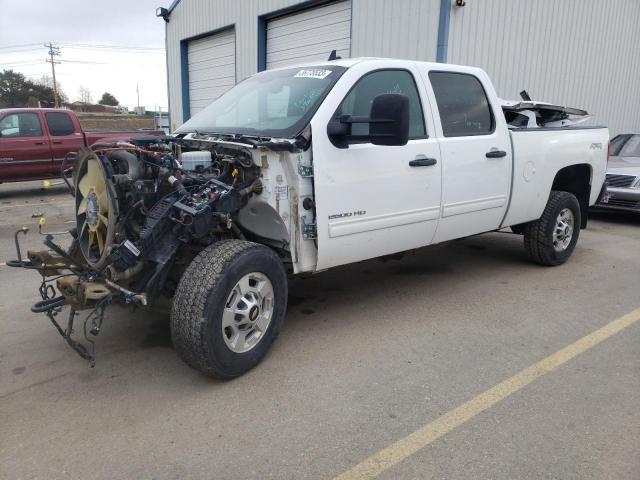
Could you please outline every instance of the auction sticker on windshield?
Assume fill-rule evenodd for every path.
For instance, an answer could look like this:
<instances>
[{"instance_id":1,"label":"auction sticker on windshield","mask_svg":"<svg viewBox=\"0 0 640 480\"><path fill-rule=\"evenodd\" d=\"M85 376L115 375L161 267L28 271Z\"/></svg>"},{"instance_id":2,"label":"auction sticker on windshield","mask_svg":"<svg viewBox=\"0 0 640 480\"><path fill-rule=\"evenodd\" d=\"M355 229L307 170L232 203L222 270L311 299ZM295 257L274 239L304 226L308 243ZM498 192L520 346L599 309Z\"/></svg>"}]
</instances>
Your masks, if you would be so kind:
<instances>
[{"instance_id":1,"label":"auction sticker on windshield","mask_svg":"<svg viewBox=\"0 0 640 480\"><path fill-rule=\"evenodd\" d=\"M299 78L309 78L324 79L333 72L330 70L318 69L304 69L299 71L293 76Z\"/></svg>"}]
</instances>

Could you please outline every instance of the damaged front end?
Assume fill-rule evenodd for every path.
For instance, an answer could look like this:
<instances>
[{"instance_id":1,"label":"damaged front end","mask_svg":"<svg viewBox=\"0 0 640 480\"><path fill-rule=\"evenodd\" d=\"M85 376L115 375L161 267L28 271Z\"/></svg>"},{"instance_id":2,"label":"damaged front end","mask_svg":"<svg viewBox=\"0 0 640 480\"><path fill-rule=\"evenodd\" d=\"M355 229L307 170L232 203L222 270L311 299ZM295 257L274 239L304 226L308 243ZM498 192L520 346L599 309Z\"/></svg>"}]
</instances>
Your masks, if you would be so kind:
<instances>
[{"instance_id":1,"label":"damaged front end","mask_svg":"<svg viewBox=\"0 0 640 480\"><path fill-rule=\"evenodd\" d=\"M294 151L299 148L293 141L274 142L270 139L233 140L223 139L200 141L193 134L187 138L168 138L146 137L124 142L96 144L77 153L73 170L73 195L75 199L76 227L70 231L64 241L44 232L46 251L27 251L27 259L23 259L19 239L28 229L22 228L15 234L17 260L6 263L10 266L37 270L41 277L39 292L41 299L30 310L46 315L67 343L93 366L95 362L94 337L100 333L106 309L113 302L140 307L158 306L160 298L171 298L186 267L198 253L212 243L231 238L252 239L253 231L238 221L238 214L252 198L263 193L262 166L254 161L259 149ZM288 225L262 232L261 240L288 257ZM75 339L74 328L82 315L84 342ZM66 324L58 319L67 305L69 309ZM262 200L253 198L252 209ZM269 236L271 231L280 233Z\"/></svg>"}]
</instances>

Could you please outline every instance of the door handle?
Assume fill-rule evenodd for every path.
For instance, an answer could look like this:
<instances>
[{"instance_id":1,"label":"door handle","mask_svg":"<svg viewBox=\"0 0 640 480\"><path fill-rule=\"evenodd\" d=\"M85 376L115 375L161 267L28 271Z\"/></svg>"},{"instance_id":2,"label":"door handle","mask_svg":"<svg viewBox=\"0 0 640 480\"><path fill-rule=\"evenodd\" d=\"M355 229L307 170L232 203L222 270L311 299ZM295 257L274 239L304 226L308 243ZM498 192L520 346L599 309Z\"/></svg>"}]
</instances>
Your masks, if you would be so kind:
<instances>
[{"instance_id":1,"label":"door handle","mask_svg":"<svg viewBox=\"0 0 640 480\"><path fill-rule=\"evenodd\" d=\"M34 145L44 145L44 142L34 142Z\"/></svg>"},{"instance_id":2,"label":"door handle","mask_svg":"<svg viewBox=\"0 0 640 480\"><path fill-rule=\"evenodd\" d=\"M61 144L64 142L60 141L54 141L51 143L56 144Z\"/></svg>"},{"instance_id":3,"label":"door handle","mask_svg":"<svg viewBox=\"0 0 640 480\"><path fill-rule=\"evenodd\" d=\"M416 158L418 159L411 160L408 164L412 167L432 166L436 164L437 164L437 159L433 158Z\"/></svg>"},{"instance_id":4,"label":"door handle","mask_svg":"<svg viewBox=\"0 0 640 480\"><path fill-rule=\"evenodd\" d=\"M501 158L506 156L508 154L504 151L498 150L492 150L486 153L486 158Z\"/></svg>"}]
</instances>

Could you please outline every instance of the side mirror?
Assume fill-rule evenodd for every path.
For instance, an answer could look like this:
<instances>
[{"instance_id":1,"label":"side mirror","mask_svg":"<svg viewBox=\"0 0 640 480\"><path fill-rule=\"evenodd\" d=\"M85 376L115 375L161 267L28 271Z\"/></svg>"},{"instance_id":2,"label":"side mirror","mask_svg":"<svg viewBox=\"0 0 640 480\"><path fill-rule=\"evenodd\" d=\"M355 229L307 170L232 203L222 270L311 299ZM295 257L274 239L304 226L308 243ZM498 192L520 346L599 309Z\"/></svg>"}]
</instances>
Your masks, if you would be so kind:
<instances>
[{"instance_id":1,"label":"side mirror","mask_svg":"<svg viewBox=\"0 0 640 480\"><path fill-rule=\"evenodd\" d=\"M332 119L327 126L327 133L332 143L339 148L347 148L349 144L358 141L370 142L375 145L400 146L407 144L409 135L409 100L407 96L402 94L382 94L375 97L372 103L369 117L360 117L345 115ZM369 123L369 135L351 135L351 126L356 123Z\"/></svg>"}]
</instances>

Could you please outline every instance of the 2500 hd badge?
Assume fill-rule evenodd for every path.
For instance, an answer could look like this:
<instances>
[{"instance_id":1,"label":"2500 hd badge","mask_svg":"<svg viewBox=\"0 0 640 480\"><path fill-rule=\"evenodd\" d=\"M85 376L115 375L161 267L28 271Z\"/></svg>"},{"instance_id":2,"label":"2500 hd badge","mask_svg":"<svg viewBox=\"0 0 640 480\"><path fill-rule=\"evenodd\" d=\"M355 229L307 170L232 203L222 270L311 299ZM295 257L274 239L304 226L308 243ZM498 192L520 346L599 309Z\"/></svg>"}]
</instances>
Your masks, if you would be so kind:
<instances>
[{"instance_id":1,"label":"2500 hd badge","mask_svg":"<svg viewBox=\"0 0 640 480\"><path fill-rule=\"evenodd\" d=\"M366 215L366 210L359 210L352 212L348 212L336 214L329 215L328 218L329 220L341 218L346 218L354 216L359 216Z\"/></svg>"}]
</instances>

